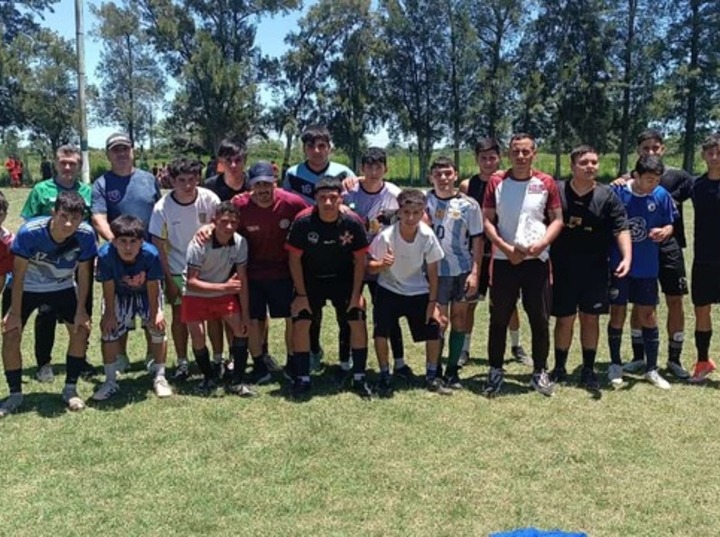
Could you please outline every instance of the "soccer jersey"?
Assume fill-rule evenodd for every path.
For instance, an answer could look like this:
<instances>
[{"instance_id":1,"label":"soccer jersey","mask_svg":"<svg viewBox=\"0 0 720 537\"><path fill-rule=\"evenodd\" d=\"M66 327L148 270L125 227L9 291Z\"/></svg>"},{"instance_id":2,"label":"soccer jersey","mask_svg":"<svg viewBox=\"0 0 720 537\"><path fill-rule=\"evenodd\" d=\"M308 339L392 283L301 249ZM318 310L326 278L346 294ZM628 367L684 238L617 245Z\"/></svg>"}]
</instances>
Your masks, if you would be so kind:
<instances>
[{"instance_id":1,"label":"soccer jersey","mask_svg":"<svg viewBox=\"0 0 720 537\"><path fill-rule=\"evenodd\" d=\"M128 263L121 259L115 246L111 243L106 243L101 246L98 252L98 258L96 268L96 281L101 283L107 281L115 281L115 294L122 297L147 294L147 282L163 280L163 271L158 251L151 243L143 242L141 249L133 262Z\"/></svg>"},{"instance_id":2,"label":"soccer jersey","mask_svg":"<svg viewBox=\"0 0 720 537\"><path fill-rule=\"evenodd\" d=\"M479 174L474 174L468 181L468 190L467 195L476 200L482 209L483 200L488 181L483 180ZM484 249L483 253L485 257L490 257L492 249L492 244L489 240L485 240L483 245Z\"/></svg>"},{"instance_id":3,"label":"soccer jersey","mask_svg":"<svg viewBox=\"0 0 720 537\"><path fill-rule=\"evenodd\" d=\"M515 244L518 237L518 232L521 222L526 222L530 225L543 226L550 212L561 208L561 202L555 181L551 176L534 170L530 178L522 180L513 179L510 170L491 177L486 188L483 204L483 209L495 210L497 218L497 231L502 239L511 244ZM497 259L507 260L507 256L497 247L492 254ZM547 248L536 257L542 261L548 260L549 254Z\"/></svg>"},{"instance_id":4,"label":"soccer jersey","mask_svg":"<svg viewBox=\"0 0 720 537\"><path fill-rule=\"evenodd\" d=\"M557 183L562 205L564 226L551 248L550 253L553 263L578 262L593 264L602 264L607 263L615 235L628 228L627 215L623 204L610 187L599 184L583 195L578 195L572 186L571 180Z\"/></svg>"},{"instance_id":5,"label":"soccer jersey","mask_svg":"<svg viewBox=\"0 0 720 537\"><path fill-rule=\"evenodd\" d=\"M303 197L308 203L313 204L315 203L314 195L315 191L315 185L321 177L327 175L342 179L355 176L354 172L344 165L334 162L329 162L325 168L317 172L310 169L306 162L290 167L287 171L283 183L283 189L291 191Z\"/></svg>"},{"instance_id":6,"label":"soccer jersey","mask_svg":"<svg viewBox=\"0 0 720 537\"><path fill-rule=\"evenodd\" d=\"M24 291L33 292L49 292L74 287L75 283L74 276L78 263L92 260L97 253L94 231L89 224L82 222L74 234L61 243L55 242L50 233L50 225L51 217L38 217L23 224L18 231L13 241L11 250L14 255L25 259L29 261L24 280Z\"/></svg>"},{"instance_id":7,"label":"soccer jersey","mask_svg":"<svg viewBox=\"0 0 720 537\"><path fill-rule=\"evenodd\" d=\"M219 197L221 201L228 201L237 195L248 191L247 182L244 180L242 186L237 190L229 186L225 181L224 173L214 175L206 180L203 186L213 192Z\"/></svg>"},{"instance_id":8,"label":"soccer jersey","mask_svg":"<svg viewBox=\"0 0 720 537\"><path fill-rule=\"evenodd\" d=\"M130 176L118 176L110 170L95 180L92 189L92 214L106 214L108 222L112 222L116 218L122 214L130 215L140 219L148 228L155 203L160 199L161 195L159 183L153 175L143 170L135 169Z\"/></svg>"},{"instance_id":9,"label":"soccer jersey","mask_svg":"<svg viewBox=\"0 0 720 537\"><path fill-rule=\"evenodd\" d=\"M218 242L214 234L211 239L202 245L195 240L191 241L187 249L186 257L188 269L197 269L199 273L199 280L210 283L222 283L227 282L236 265L245 265L248 257L248 248L247 241L236 232L227 244L222 245ZM229 293L217 291L202 291L191 289L186 284L183 294L187 296L214 297L222 296ZM184 274L185 281L187 281L187 269Z\"/></svg>"},{"instance_id":10,"label":"soccer jersey","mask_svg":"<svg viewBox=\"0 0 720 537\"><path fill-rule=\"evenodd\" d=\"M394 264L378 274L378 285L395 293L408 296L425 294L429 292L429 287L427 279L423 271L423 265L443 260L444 253L439 241L435 234L430 227L422 222L418 225L417 232L412 242L408 242L401 236L399 227L401 223L397 222L379 233L375 238L370 246L369 253L375 259L380 260L384 258L390 248L394 257Z\"/></svg>"},{"instance_id":11,"label":"soccer jersey","mask_svg":"<svg viewBox=\"0 0 720 537\"><path fill-rule=\"evenodd\" d=\"M251 194L247 193L233 198L233 204L240 209L238 232L247 240L249 255L247 273L250 280L262 280L290 278L288 255L285 244L290 226L297 215L309 205L301 197L290 192L275 188L274 195L274 204L264 209L252 201Z\"/></svg>"},{"instance_id":12,"label":"soccer jersey","mask_svg":"<svg viewBox=\"0 0 720 537\"><path fill-rule=\"evenodd\" d=\"M166 241L165 246L171 273L175 275L182 274L185 269L187 248L194 235L202 225L210 223L220 202L218 196L212 192L202 187L198 187L195 199L191 202L184 204L177 202L172 192L165 195L156 203L153 209L149 227L149 233Z\"/></svg>"},{"instance_id":13,"label":"soccer jersey","mask_svg":"<svg viewBox=\"0 0 720 537\"><path fill-rule=\"evenodd\" d=\"M706 173L696 179L692 189L692 202L695 210L694 225L694 263L720 265L720 180L711 180Z\"/></svg>"},{"instance_id":14,"label":"soccer jersey","mask_svg":"<svg viewBox=\"0 0 720 537\"><path fill-rule=\"evenodd\" d=\"M470 242L472 238L481 235L483 231L482 217L479 205L471 198L459 192L449 198L439 198L434 191L430 191L427 196L426 212L430 220L433 229L440 243L445 254L439 265L439 276L456 276L470 271L472 267L472 255L470 249Z\"/></svg>"},{"instance_id":15,"label":"soccer jersey","mask_svg":"<svg viewBox=\"0 0 720 537\"><path fill-rule=\"evenodd\" d=\"M649 195L635 194L630 185L612 187L625 207L627 214L632 243L632 262L629 276L636 278L657 278L659 270L659 245L648 237L649 232L654 228L659 228L673 223L677 215L675 204L666 190L658 185ZM620 260L620 253L615 243L611 251L611 266L617 266Z\"/></svg>"},{"instance_id":16,"label":"soccer jersey","mask_svg":"<svg viewBox=\"0 0 720 537\"><path fill-rule=\"evenodd\" d=\"M402 189L391 183L385 182L383 186L378 192L373 193L367 192L359 181L353 188L343 194L344 203L363 219L369 244L381 230L392 223L392 219L398 208L397 197Z\"/></svg>"},{"instance_id":17,"label":"soccer jersey","mask_svg":"<svg viewBox=\"0 0 720 537\"><path fill-rule=\"evenodd\" d=\"M10 231L3 227L0 227L0 275L5 275L12 272L14 260L14 257L11 251L11 247L13 239L13 235Z\"/></svg>"},{"instance_id":18,"label":"soccer jersey","mask_svg":"<svg viewBox=\"0 0 720 537\"><path fill-rule=\"evenodd\" d=\"M71 188L66 188L58 183L55 179L49 179L37 183L32 189L26 200L21 212L21 216L25 221L38 216L51 216L58 195L62 192L76 192L82 197L85 202L89 216L92 203L92 189L90 185L76 180Z\"/></svg>"},{"instance_id":19,"label":"soccer jersey","mask_svg":"<svg viewBox=\"0 0 720 537\"><path fill-rule=\"evenodd\" d=\"M660 186L666 189L676 203L677 209L677 217L673 224L673 237L681 249L686 247L686 241L684 223L682 211L682 203L691 197L693 181L693 176L684 170L672 168L666 168L660 179ZM670 245L671 250L673 245Z\"/></svg>"},{"instance_id":20,"label":"soccer jersey","mask_svg":"<svg viewBox=\"0 0 720 537\"><path fill-rule=\"evenodd\" d=\"M289 233L286 246L289 250L302 253L302 264L305 280L315 279L336 278L352 279L354 264L354 252L365 251L368 245L365 231L361 222L353 215L340 213L338 219L333 222L325 222L321 220L316 209L307 213L299 215L293 223Z\"/></svg>"}]
</instances>

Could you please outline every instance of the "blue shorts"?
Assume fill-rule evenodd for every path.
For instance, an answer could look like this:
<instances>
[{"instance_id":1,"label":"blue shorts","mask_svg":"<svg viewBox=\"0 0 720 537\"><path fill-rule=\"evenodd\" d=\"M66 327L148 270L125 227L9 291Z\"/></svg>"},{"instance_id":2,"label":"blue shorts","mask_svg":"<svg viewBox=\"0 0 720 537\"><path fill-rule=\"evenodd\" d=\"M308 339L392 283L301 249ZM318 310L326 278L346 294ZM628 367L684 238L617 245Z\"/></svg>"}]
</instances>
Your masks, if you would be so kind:
<instances>
[{"instance_id":1,"label":"blue shorts","mask_svg":"<svg viewBox=\"0 0 720 537\"><path fill-rule=\"evenodd\" d=\"M250 318L254 320L266 320L269 311L270 318L289 318L291 315L291 304L293 297L293 284L291 279L287 278L281 279L257 280L249 280L248 284L249 296L249 308Z\"/></svg>"},{"instance_id":2,"label":"blue shorts","mask_svg":"<svg viewBox=\"0 0 720 537\"><path fill-rule=\"evenodd\" d=\"M466 272L456 276L439 276L438 281L437 300L440 305L447 305L453 302L465 302L477 300L477 294L473 297L467 297L465 287L469 273Z\"/></svg>"},{"instance_id":3,"label":"blue shorts","mask_svg":"<svg viewBox=\"0 0 720 537\"><path fill-rule=\"evenodd\" d=\"M147 293L136 293L128 295L115 295L115 314L117 321L117 329L113 332L109 334L101 336L102 341L107 342L117 341L130 330L134 329L136 316L141 319L143 328L147 330L151 336L152 343L161 343L165 341L166 336L164 331L158 331L154 329L153 325L150 321L150 310ZM161 293L158 297L158 307L162 312L163 306L163 298ZM105 309L104 300L101 305L104 314Z\"/></svg>"},{"instance_id":4,"label":"blue shorts","mask_svg":"<svg viewBox=\"0 0 720 537\"><path fill-rule=\"evenodd\" d=\"M658 283L657 278L635 278L629 277L621 278L612 277L609 290L610 305L625 305L629 302L633 304L648 306L656 306L658 303Z\"/></svg>"}]
</instances>

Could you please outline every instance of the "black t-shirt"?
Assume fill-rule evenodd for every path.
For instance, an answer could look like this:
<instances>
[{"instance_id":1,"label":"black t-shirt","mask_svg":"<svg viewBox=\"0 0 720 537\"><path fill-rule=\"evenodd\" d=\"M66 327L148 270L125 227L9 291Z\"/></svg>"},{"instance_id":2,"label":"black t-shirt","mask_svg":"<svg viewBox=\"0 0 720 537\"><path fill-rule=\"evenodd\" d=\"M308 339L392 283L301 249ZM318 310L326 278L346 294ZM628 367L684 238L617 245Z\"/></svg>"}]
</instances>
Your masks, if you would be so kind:
<instances>
[{"instance_id":1,"label":"black t-shirt","mask_svg":"<svg viewBox=\"0 0 720 537\"><path fill-rule=\"evenodd\" d=\"M41 175L43 180L51 179L54 175L53 165L49 160L45 160L41 162Z\"/></svg>"},{"instance_id":2,"label":"black t-shirt","mask_svg":"<svg viewBox=\"0 0 720 537\"><path fill-rule=\"evenodd\" d=\"M477 201L482 209L483 200L488 181L483 181L479 174L474 174L468 181L468 188L467 195ZM484 240L484 255L490 257L492 249L492 243L488 240Z\"/></svg>"},{"instance_id":3,"label":"black t-shirt","mask_svg":"<svg viewBox=\"0 0 720 537\"><path fill-rule=\"evenodd\" d=\"M302 263L305 280L328 278L352 279L354 267L354 253L368 248L368 244L365 229L361 221L353 215L340 213L338 220L328 223L321 220L316 209L308 214L299 216L293 223L288 236L287 242L290 249L302 251Z\"/></svg>"},{"instance_id":4,"label":"black t-shirt","mask_svg":"<svg viewBox=\"0 0 720 537\"><path fill-rule=\"evenodd\" d=\"M561 263L569 261L588 263L606 263L615 235L628 228L627 214L623 203L607 185L597 184L589 193L579 196L572 187L570 181L559 181L558 187L562 205L564 226L560 234L550 248L552 263Z\"/></svg>"},{"instance_id":5,"label":"black t-shirt","mask_svg":"<svg viewBox=\"0 0 720 537\"><path fill-rule=\"evenodd\" d=\"M700 176L694 181L691 198L695 210L694 221L694 262L704 264L720 265L720 180L709 180L707 173Z\"/></svg>"},{"instance_id":6,"label":"black t-shirt","mask_svg":"<svg viewBox=\"0 0 720 537\"><path fill-rule=\"evenodd\" d=\"M223 172L222 174L214 175L206 180L203 186L218 195L221 201L229 201L236 195L248 191L246 180L239 190L229 187L225 181Z\"/></svg>"},{"instance_id":7,"label":"black t-shirt","mask_svg":"<svg viewBox=\"0 0 720 537\"><path fill-rule=\"evenodd\" d=\"M679 217L673 223L673 237L681 249L687 246L685 234L683 217L682 203L691 197L693 181L693 176L684 170L667 167L660 180L660 185L668 191L675 202L678 209ZM673 249L672 238L661 246L664 250Z\"/></svg>"}]
</instances>

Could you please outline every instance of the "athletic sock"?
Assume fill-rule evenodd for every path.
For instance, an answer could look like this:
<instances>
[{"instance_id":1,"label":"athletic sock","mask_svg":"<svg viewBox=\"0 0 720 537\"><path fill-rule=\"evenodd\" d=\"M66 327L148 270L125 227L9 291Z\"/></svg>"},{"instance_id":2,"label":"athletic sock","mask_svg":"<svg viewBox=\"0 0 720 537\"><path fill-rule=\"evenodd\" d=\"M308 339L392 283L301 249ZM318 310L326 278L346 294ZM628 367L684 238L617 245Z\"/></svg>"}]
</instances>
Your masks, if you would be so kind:
<instances>
[{"instance_id":1,"label":"athletic sock","mask_svg":"<svg viewBox=\"0 0 720 537\"><path fill-rule=\"evenodd\" d=\"M622 362L620 354L620 350L622 338L622 328L614 328L609 324L607 329L608 343L610 353L611 363L617 365L622 365Z\"/></svg>"},{"instance_id":2,"label":"athletic sock","mask_svg":"<svg viewBox=\"0 0 720 537\"><path fill-rule=\"evenodd\" d=\"M657 365L659 345L659 330L656 326L652 328L643 328L642 332L645 349L647 363L646 372L649 372L657 369Z\"/></svg>"},{"instance_id":3,"label":"athletic sock","mask_svg":"<svg viewBox=\"0 0 720 537\"><path fill-rule=\"evenodd\" d=\"M232 375L233 383L236 384L242 383L247 365L248 353L247 338L241 338L233 337L230 350L233 361L233 370Z\"/></svg>"},{"instance_id":4,"label":"athletic sock","mask_svg":"<svg viewBox=\"0 0 720 537\"><path fill-rule=\"evenodd\" d=\"M213 362L216 364L222 363L223 359L223 354L221 353L214 353L213 356Z\"/></svg>"},{"instance_id":5,"label":"athletic sock","mask_svg":"<svg viewBox=\"0 0 720 537\"><path fill-rule=\"evenodd\" d=\"M295 352L293 358L294 374L302 378L306 377L309 381L310 369L310 352Z\"/></svg>"},{"instance_id":6,"label":"athletic sock","mask_svg":"<svg viewBox=\"0 0 720 537\"><path fill-rule=\"evenodd\" d=\"M85 361L85 357L80 357L72 356L68 354L66 357L66 377L65 384L68 385L68 384L73 385L77 384L78 379L83 369Z\"/></svg>"},{"instance_id":7,"label":"athletic sock","mask_svg":"<svg viewBox=\"0 0 720 537\"><path fill-rule=\"evenodd\" d=\"M15 370L5 370L5 376L9 389L10 394L16 394L22 393L22 369Z\"/></svg>"},{"instance_id":8,"label":"athletic sock","mask_svg":"<svg viewBox=\"0 0 720 537\"><path fill-rule=\"evenodd\" d=\"M111 382L117 382L117 371L116 362L112 362L114 363L104 364L104 369L106 381Z\"/></svg>"},{"instance_id":9,"label":"athletic sock","mask_svg":"<svg viewBox=\"0 0 720 537\"><path fill-rule=\"evenodd\" d=\"M671 335L671 338L668 344L668 351L669 361L673 363L680 364L684 340L684 333L680 331L681 332L676 332Z\"/></svg>"},{"instance_id":10,"label":"athletic sock","mask_svg":"<svg viewBox=\"0 0 720 537\"><path fill-rule=\"evenodd\" d=\"M583 348L582 353L583 367L587 369L594 369L596 357L597 349L587 349Z\"/></svg>"},{"instance_id":11,"label":"athletic sock","mask_svg":"<svg viewBox=\"0 0 720 537\"><path fill-rule=\"evenodd\" d=\"M632 347L633 361L645 361L645 351L643 337L643 333L641 329L631 329L631 339Z\"/></svg>"},{"instance_id":12,"label":"athletic sock","mask_svg":"<svg viewBox=\"0 0 720 537\"><path fill-rule=\"evenodd\" d=\"M257 356L252 357L253 366L253 370L264 375L268 372L267 366L264 359L264 355Z\"/></svg>"},{"instance_id":13,"label":"athletic sock","mask_svg":"<svg viewBox=\"0 0 720 537\"><path fill-rule=\"evenodd\" d=\"M389 367L389 366L385 365L387 366L380 366L380 377L383 378L387 378L390 376Z\"/></svg>"},{"instance_id":14,"label":"athletic sock","mask_svg":"<svg viewBox=\"0 0 720 537\"><path fill-rule=\"evenodd\" d=\"M395 358L394 361L394 370L397 370L406 366L404 359L405 358Z\"/></svg>"},{"instance_id":15,"label":"athletic sock","mask_svg":"<svg viewBox=\"0 0 720 537\"><path fill-rule=\"evenodd\" d=\"M462 332L451 330L449 338L449 345L448 368L453 368L453 371L457 369L459 358L461 352L465 334Z\"/></svg>"},{"instance_id":16,"label":"athletic sock","mask_svg":"<svg viewBox=\"0 0 720 537\"><path fill-rule=\"evenodd\" d=\"M437 374L437 366L436 364L426 363L426 378L429 382L430 381L436 378Z\"/></svg>"},{"instance_id":17,"label":"athletic sock","mask_svg":"<svg viewBox=\"0 0 720 537\"><path fill-rule=\"evenodd\" d=\"M261 350L263 355L267 355L269 353L269 349L268 342L264 341L261 347Z\"/></svg>"},{"instance_id":18,"label":"athletic sock","mask_svg":"<svg viewBox=\"0 0 720 537\"><path fill-rule=\"evenodd\" d=\"M519 346L520 342L520 335L519 330L509 330L510 337L511 343L511 347L515 347Z\"/></svg>"},{"instance_id":19,"label":"athletic sock","mask_svg":"<svg viewBox=\"0 0 720 537\"><path fill-rule=\"evenodd\" d=\"M568 349L564 349L555 348L555 369L564 370L566 369L566 366L568 354Z\"/></svg>"},{"instance_id":20,"label":"athletic sock","mask_svg":"<svg viewBox=\"0 0 720 537\"><path fill-rule=\"evenodd\" d=\"M367 346L363 348L357 348L351 349L353 365L353 371L355 380L358 380L358 377L364 377L366 372L367 366L367 357L368 351Z\"/></svg>"},{"instance_id":21,"label":"athletic sock","mask_svg":"<svg viewBox=\"0 0 720 537\"><path fill-rule=\"evenodd\" d=\"M462 351L465 352L469 353L471 341L471 334L472 333L468 332L464 334L464 340L463 344Z\"/></svg>"},{"instance_id":22,"label":"athletic sock","mask_svg":"<svg viewBox=\"0 0 720 537\"><path fill-rule=\"evenodd\" d=\"M212 365L211 367L209 351L207 347L204 347L200 349L193 349L193 353L197 364L205 379L208 380L213 377Z\"/></svg>"},{"instance_id":23,"label":"athletic sock","mask_svg":"<svg viewBox=\"0 0 720 537\"><path fill-rule=\"evenodd\" d=\"M698 362L705 362L709 360L709 353L710 343L712 335L712 331L695 331L695 341L698 357Z\"/></svg>"},{"instance_id":24,"label":"athletic sock","mask_svg":"<svg viewBox=\"0 0 720 537\"><path fill-rule=\"evenodd\" d=\"M159 364L155 363L154 366L154 378L160 378L165 377L166 371L165 363Z\"/></svg>"}]
</instances>

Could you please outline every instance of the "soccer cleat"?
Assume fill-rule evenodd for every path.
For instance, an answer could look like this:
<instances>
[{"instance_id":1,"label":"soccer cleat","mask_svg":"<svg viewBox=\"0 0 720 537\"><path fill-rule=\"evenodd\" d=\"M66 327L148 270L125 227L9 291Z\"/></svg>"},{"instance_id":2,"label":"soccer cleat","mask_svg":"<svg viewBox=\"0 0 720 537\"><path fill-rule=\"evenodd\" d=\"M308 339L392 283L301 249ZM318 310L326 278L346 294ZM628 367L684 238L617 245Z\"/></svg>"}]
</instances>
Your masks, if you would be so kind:
<instances>
[{"instance_id":1,"label":"soccer cleat","mask_svg":"<svg viewBox=\"0 0 720 537\"><path fill-rule=\"evenodd\" d=\"M310 352L310 366L311 372L320 372L324 369L324 365L322 361L324 356L324 352L321 347L317 353Z\"/></svg>"},{"instance_id":2,"label":"soccer cleat","mask_svg":"<svg viewBox=\"0 0 720 537\"><path fill-rule=\"evenodd\" d=\"M413 371L409 365L403 365L402 367L396 368L393 372L393 377L400 379L407 383L411 385L415 383L416 377Z\"/></svg>"},{"instance_id":3,"label":"soccer cleat","mask_svg":"<svg viewBox=\"0 0 720 537\"><path fill-rule=\"evenodd\" d=\"M51 364L45 364L38 369L35 376L37 381L43 383L52 383L54 380L54 373L53 368Z\"/></svg>"},{"instance_id":4,"label":"soccer cleat","mask_svg":"<svg viewBox=\"0 0 720 537\"><path fill-rule=\"evenodd\" d=\"M197 387L197 392L201 395L206 396L210 396L214 394L217 389L217 384L215 380L211 378L205 378Z\"/></svg>"},{"instance_id":5,"label":"soccer cleat","mask_svg":"<svg viewBox=\"0 0 720 537\"><path fill-rule=\"evenodd\" d=\"M130 366L130 362L128 356L122 354L118 354L115 363L116 371L121 374L125 372Z\"/></svg>"},{"instance_id":6,"label":"soccer cleat","mask_svg":"<svg viewBox=\"0 0 720 537\"><path fill-rule=\"evenodd\" d=\"M232 374L234 370L234 362L231 360L225 360L223 364L223 374L222 381L229 384L232 380Z\"/></svg>"},{"instance_id":7,"label":"soccer cleat","mask_svg":"<svg viewBox=\"0 0 720 537\"><path fill-rule=\"evenodd\" d=\"M458 366L461 367L466 366L470 359L469 353L468 351L462 351L458 359Z\"/></svg>"},{"instance_id":8,"label":"soccer cleat","mask_svg":"<svg viewBox=\"0 0 720 537\"><path fill-rule=\"evenodd\" d=\"M447 375L444 380L446 387L453 390L462 390L463 386L459 377L456 373Z\"/></svg>"},{"instance_id":9,"label":"soccer cleat","mask_svg":"<svg viewBox=\"0 0 720 537\"><path fill-rule=\"evenodd\" d=\"M116 381L107 381L103 382L96 392L92 395L92 399L96 401L103 401L107 400L111 398L120 391L120 387Z\"/></svg>"},{"instance_id":10,"label":"soccer cleat","mask_svg":"<svg viewBox=\"0 0 720 537\"><path fill-rule=\"evenodd\" d=\"M489 371L487 380L482 393L487 397L492 397L497 395L500 393L504 380L504 370L500 368L493 368L491 367Z\"/></svg>"},{"instance_id":11,"label":"soccer cleat","mask_svg":"<svg viewBox=\"0 0 720 537\"><path fill-rule=\"evenodd\" d=\"M81 378L87 381L91 380L97 373L97 369L93 366L86 360L83 360L83 367L80 373L80 378Z\"/></svg>"},{"instance_id":12,"label":"soccer cleat","mask_svg":"<svg viewBox=\"0 0 720 537\"><path fill-rule=\"evenodd\" d=\"M62 397L63 401L67 404L69 410L74 412L84 410L86 406L84 401L79 397L75 388L69 386L65 386L62 392Z\"/></svg>"},{"instance_id":13,"label":"soccer cleat","mask_svg":"<svg viewBox=\"0 0 720 537\"><path fill-rule=\"evenodd\" d=\"M556 367L551 371L550 376L551 381L556 384L559 383L563 383L567 381L568 375L567 371L564 367L560 368Z\"/></svg>"},{"instance_id":14,"label":"soccer cleat","mask_svg":"<svg viewBox=\"0 0 720 537\"><path fill-rule=\"evenodd\" d=\"M432 393L436 393L440 395L452 395L452 390L447 387L444 383L439 377L435 377L426 381L426 389Z\"/></svg>"},{"instance_id":15,"label":"soccer cleat","mask_svg":"<svg viewBox=\"0 0 720 537\"><path fill-rule=\"evenodd\" d=\"M254 397L258 394L246 384L242 383L228 385L227 389L229 393L245 398Z\"/></svg>"},{"instance_id":16,"label":"soccer cleat","mask_svg":"<svg viewBox=\"0 0 720 537\"><path fill-rule=\"evenodd\" d=\"M541 370L540 372L533 373L531 378L530 387L539 393L546 396L552 396L554 392L554 384L545 370Z\"/></svg>"},{"instance_id":17,"label":"soccer cleat","mask_svg":"<svg viewBox=\"0 0 720 537\"><path fill-rule=\"evenodd\" d=\"M533 366L533 359L529 356L521 345L511 346L511 354L515 360L527 366Z\"/></svg>"},{"instance_id":18,"label":"soccer cleat","mask_svg":"<svg viewBox=\"0 0 720 537\"><path fill-rule=\"evenodd\" d=\"M282 368L271 354L266 353L261 356L266 368L271 372L279 372Z\"/></svg>"},{"instance_id":19,"label":"soccer cleat","mask_svg":"<svg viewBox=\"0 0 720 537\"><path fill-rule=\"evenodd\" d=\"M695 363L693 374L689 381L693 383L700 383L705 381L709 376L716 368L715 362L711 359L706 360L708 361L699 361Z\"/></svg>"},{"instance_id":20,"label":"soccer cleat","mask_svg":"<svg viewBox=\"0 0 720 537\"><path fill-rule=\"evenodd\" d=\"M189 362L179 362L177 365L173 376L173 380L177 382L181 382L186 380L190 377L189 366Z\"/></svg>"},{"instance_id":21,"label":"soccer cleat","mask_svg":"<svg viewBox=\"0 0 720 537\"><path fill-rule=\"evenodd\" d=\"M23 393L12 393L3 403L0 407L0 419L6 417L11 414L15 412L19 409L22 404L23 400Z\"/></svg>"},{"instance_id":22,"label":"soccer cleat","mask_svg":"<svg viewBox=\"0 0 720 537\"><path fill-rule=\"evenodd\" d=\"M623 371L629 373L636 373L642 370L646 365L644 360L634 360L627 363L622 366Z\"/></svg>"},{"instance_id":23,"label":"soccer cleat","mask_svg":"<svg viewBox=\"0 0 720 537\"><path fill-rule=\"evenodd\" d=\"M213 377L218 380L223 378L224 374L224 365L222 359L218 361L213 360L211 363Z\"/></svg>"},{"instance_id":24,"label":"soccer cleat","mask_svg":"<svg viewBox=\"0 0 720 537\"><path fill-rule=\"evenodd\" d=\"M382 398L389 398L393 396L393 391L392 378L388 375L386 376L381 376L376 389L378 396Z\"/></svg>"},{"instance_id":25,"label":"soccer cleat","mask_svg":"<svg viewBox=\"0 0 720 537\"><path fill-rule=\"evenodd\" d=\"M295 378L295 374L294 373L291 369L289 365L285 365L282 370L283 374L283 377L287 380L291 382L293 382Z\"/></svg>"},{"instance_id":26,"label":"soccer cleat","mask_svg":"<svg viewBox=\"0 0 720 537\"><path fill-rule=\"evenodd\" d=\"M248 376L248 380L250 384L257 385L263 385L268 383L272 381L272 375L268 370L252 368Z\"/></svg>"},{"instance_id":27,"label":"soccer cleat","mask_svg":"<svg viewBox=\"0 0 720 537\"><path fill-rule=\"evenodd\" d=\"M293 384L291 388L291 398L298 400L308 400L311 396L311 382L309 381L303 380L299 377L295 377Z\"/></svg>"},{"instance_id":28,"label":"soccer cleat","mask_svg":"<svg viewBox=\"0 0 720 537\"><path fill-rule=\"evenodd\" d=\"M655 370L649 371L644 374L644 378L652 384L660 389L669 390L671 387L670 383L662 377L656 369Z\"/></svg>"},{"instance_id":29,"label":"soccer cleat","mask_svg":"<svg viewBox=\"0 0 720 537\"><path fill-rule=\"evenodd\" d=\"M621 387L623 384L623 366L620 364L610 364L608 371L608 379L611 385L615 388Z\"/></svg>"},{"instance_id":30,"label":"soccer cleat","mask_svg":"<svg viewBox=\"0 0 720 537\"><path fill-rule=\"evenodd\" d=\"M581 370L580 381L580 386L592 392L596 392L600 390L600 384L597 375L593 369L588 368L584 368Z\"/></svg>"},{"instance_id":31,"label":"soccer cleat","mask_svg":"<svg viewBox=\"0 0 720 537\"><path fill-rule=\"evenodd\" d=\"M668 361L667 366L668 371L674 376L678 379L683 380L688 380L690 377L690 373L683 367L681 363L677 362Z\"/></svg>"},{"instance_id":32,"label":"soccer cleat","mask_svg":"<svg viewBox=\"0 0 720 537\"><path fill-rule=\"evenodd\" d=\"M353 373L351 369L344 369L341 367L335 371L335 380L338 386L338 389L341 390L345 389L349 385L353 378Z\"/></svg>"},{"instance_id":33,"label":"soccer cleat","mask_svg":"<svg viewBox=\"0 0 720 537\"><path fill-rule=\"evenodd\" d=\"M351 386L351 391L363 399L368 400L372 399L374 394L371 388L367 382L365 378L358 380L353 379Z\"/></svg>"},{"instance_id":34,"label":"soccer cleat","mask_svg":"<svg viewBox=\"0 0 720 537\"><path fill-rule=\"evenodd\" d=\"M153 386L156 396L160 398L164 398L172 396L173 394L172 390L167 380L164 376L157 376L153 382Z\"/></svg>"},{"instance_id":35,"label":"soccer cleat","mask_svg":"<svg viewBox=\"0 0 720 537\"><path fill-rule=\"evenodd\" d=\"M152 355L147 355L144 362L145 368L148 372L153 372L155 364L155 363L154 359Z\"/></svg>"}]
</instances>

